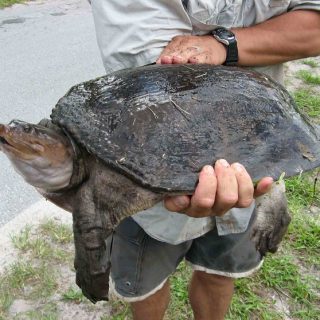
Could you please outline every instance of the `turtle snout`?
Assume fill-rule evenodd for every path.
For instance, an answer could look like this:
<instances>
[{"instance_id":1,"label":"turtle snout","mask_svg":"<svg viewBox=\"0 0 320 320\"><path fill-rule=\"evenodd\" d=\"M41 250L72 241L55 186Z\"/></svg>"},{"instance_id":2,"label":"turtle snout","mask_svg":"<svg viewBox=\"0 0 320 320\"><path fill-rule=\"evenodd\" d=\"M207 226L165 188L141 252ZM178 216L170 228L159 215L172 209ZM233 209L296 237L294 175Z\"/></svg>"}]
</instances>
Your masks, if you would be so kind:
<instances>
[{"instance_id":1,"label":"turtle snout","mask_svg":"<svg viewBox=\"0 0 320 320\"><path fill-rule=\"evenodd\" d=\"M2 124L0 124L0 134L1 138L5 133L6 135L7 130L7 126Z\"/></svg>"},{"instance_id":2,"label":"turtle snout","mask_svg":"<svg viewBox=\"0 0 320 320\"><path fill-rule=\"evenodd\" d=\"M8 130L6 125L0 124L0 144L8 144L7 140L5 139L7 138L5 138L8 133Z\"/></svg>"}]
</instances>

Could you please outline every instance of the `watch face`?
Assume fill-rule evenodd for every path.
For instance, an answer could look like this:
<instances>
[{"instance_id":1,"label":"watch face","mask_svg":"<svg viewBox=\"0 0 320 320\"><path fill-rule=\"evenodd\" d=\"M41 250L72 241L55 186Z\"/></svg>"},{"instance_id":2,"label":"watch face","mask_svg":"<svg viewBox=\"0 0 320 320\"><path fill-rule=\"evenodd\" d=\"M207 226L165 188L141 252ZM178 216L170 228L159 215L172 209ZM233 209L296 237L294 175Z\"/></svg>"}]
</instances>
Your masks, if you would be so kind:
<instances>
[{"instance_id":1,"label":"watch face","mask_svg":"<svg viewBox=\"0 0 320 320\"><path fill-rule=\"evenodd\" d=\"M224 39L233 39L235 37L233 33L227 29L221 28L217 28L219 29L214 30L214 32L219 38Z\"/></svg>"}]
</instances>

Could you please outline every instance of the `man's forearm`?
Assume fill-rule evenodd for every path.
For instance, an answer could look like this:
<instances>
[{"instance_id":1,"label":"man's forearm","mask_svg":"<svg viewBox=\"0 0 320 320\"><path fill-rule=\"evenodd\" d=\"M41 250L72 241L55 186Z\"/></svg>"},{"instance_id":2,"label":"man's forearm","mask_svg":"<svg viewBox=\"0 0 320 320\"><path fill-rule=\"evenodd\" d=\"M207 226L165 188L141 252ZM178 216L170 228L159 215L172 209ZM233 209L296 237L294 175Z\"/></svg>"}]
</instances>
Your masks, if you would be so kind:
<instances>
[{"instance_id":1,"label":"man's forearm","mask_svg":"<svg viewBox=\"0 0 320 320\"><path fill-rule=\"evenodd\" d=\"M287 13L251 27L245 28L235 28L231 30L236 34L238 42L239 60L239 65L248 66L270 65L310 56L315 56L320 54L320 13L315 11L302 10L298 10Z\"/></svg>"}]
</instances>

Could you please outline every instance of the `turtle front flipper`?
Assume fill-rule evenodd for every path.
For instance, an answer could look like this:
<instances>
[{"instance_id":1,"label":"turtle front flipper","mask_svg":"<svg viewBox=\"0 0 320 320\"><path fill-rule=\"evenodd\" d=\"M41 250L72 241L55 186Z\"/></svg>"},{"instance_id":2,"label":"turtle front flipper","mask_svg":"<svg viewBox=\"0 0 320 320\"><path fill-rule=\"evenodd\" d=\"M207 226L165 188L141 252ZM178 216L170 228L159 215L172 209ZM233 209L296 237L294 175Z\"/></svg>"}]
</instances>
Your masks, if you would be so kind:
<instances>
[{"instance_id":1,"label":"turtle front flipper","mask_svg":"<svg viewBox=\"0 0 320 320\"><path fill-rule=\"evenodd\" d=\"M94 158L88 158L87 166L91 169L88 179L80 186L75 197L73 213L73 222L75 249L76 253L75 258L76 280L77 285L82 289L84 295L94 303L100 300L108 300L110 264L110 253L106 248L106 241L121 220L137 212L151 207L163 199L164 194L157 194L143 188L124 176L105 166L102 162L98 161Z\"/></svg>"},{"instance_id":2,"label":"turtle front flipper","mask_svg":"<svg viewBox=\"0 0 320 320\"><path fill-rule=\"evenodd\" d=\"M107 215L99 210L97 210L94 202L92 189L84 186L78 190L77 199L73 212L73 225L75 249L75 261L74 263L76 271L76 284L81 288L83 293L91 302L95 303L101 300L108 300L109 282L110 264L105 242L107 238L112 232L106 220Z\"/></svg>"},{"instance_id":3,"label":"turtle front flipper","mask_svg":"<svg viewBox=\"0 0 320 320\"><path fill-rule=\"evenodd\" d=\"M110 266L107 254L106 246L103 238L104 230L97 228L79 230L77 225L74 223L74 237L76 253L75 258L76 280L76 284L81 288L83 293L91 302L95 303L101 300L108 300Z\"/></svg>"}]
</instances>

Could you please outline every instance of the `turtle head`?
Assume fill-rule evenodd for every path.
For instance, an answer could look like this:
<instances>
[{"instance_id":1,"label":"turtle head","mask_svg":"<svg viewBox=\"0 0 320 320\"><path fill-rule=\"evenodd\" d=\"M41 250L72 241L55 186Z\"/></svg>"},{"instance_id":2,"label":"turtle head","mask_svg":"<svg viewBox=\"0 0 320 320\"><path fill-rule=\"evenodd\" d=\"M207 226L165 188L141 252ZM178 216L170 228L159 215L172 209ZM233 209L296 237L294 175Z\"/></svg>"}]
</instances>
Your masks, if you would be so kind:
<instances>
[{"instance_id":1,"label":"turtle head","mask_svg":"<svg viewBox=\"0 0 320 320\"><path fill-rule=\"evenodd\" d=\"M3 151L12 163L18 173L22 175L27 182L35 187L47 190L55 190L60 189L68 185L72 174L73 166L73 159L74 155L72 146L68 138L59 131L54 130L41 125L37 125L17 120L13 120L7 125L0 124L0 150Z\"/></svg>"}]
</instances>

